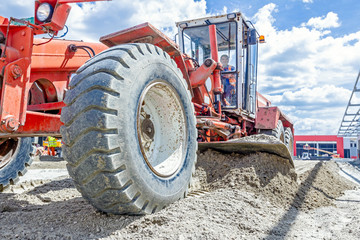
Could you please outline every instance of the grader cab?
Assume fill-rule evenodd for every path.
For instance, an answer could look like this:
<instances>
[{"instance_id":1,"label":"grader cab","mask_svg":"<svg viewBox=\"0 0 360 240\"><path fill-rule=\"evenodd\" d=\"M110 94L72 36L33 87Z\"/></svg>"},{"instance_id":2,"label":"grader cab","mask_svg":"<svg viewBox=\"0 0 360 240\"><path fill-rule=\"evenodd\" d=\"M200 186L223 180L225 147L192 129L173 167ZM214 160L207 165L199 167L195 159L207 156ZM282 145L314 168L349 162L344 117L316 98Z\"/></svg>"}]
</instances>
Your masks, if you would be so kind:
<instances>
[{"instance_id":1,"label":"grader cab","mask_svg":"<svg viewBox=\"0 0 360 240\"><path fill-rule=\"evenodd\" d=\"M271 105L269 101L257 91L258 48L260 44L265 42L264 36L259 35L253 24L245 19L241 13L231 13L225 15L185 21L177 23L179 31L179 44L182 52L190 59L188 65L199 66L203 64L206 68L209 58L219 62L214 71L219 70L220 77L213 73L207 78L200 81L197 72L201 71L201 66L192 72L194 68L190 67L190 76L192 83L194 96L192 100L197 111L197 123L199 135L199 148L203 150L208 148L212 148L220 151L244 153L263 151L280 155L290 159L288 152L282 145L270 144L261 141L240 143L239 139L243 137L261 133L274 136L283 142L288 147L289 153L293 154L293 125L289 118L276 107Z\"/></svg>"},{"instance_id":2,"label":"grader cab","mask_svg":"<svg viewBox=\"0 0 360 240\"><path fill-rule=\"evenodd\" d=\"M240 13L232 13L226 15L208 18L192 20L178 23L179 33L179 40L181 51L188 55L193 60L194 64L201 65L208 59L212 59L223 64L226 61L227 66L222 66L223 68L220 72L221 83L223 90L223 95L220 100L221 104L223 110L237 109L241 109L255 119L256 109L257 55L259 38L255 29L251 23L245 21ZM209 79L196 90L195 102L199 104L209 104L214 97L209 94L214 92L212 81Z\"/></svg>"},{"instance_id":3,"label":"grader cab","mask_svg":"<svg viewBox=\"0 0 360 240\"><path fill-rule=\"evenodd\" d=\"M179 31L179 46L150 24L146 23L101 37L101 43L90 43L55 39L56 35L64 26L71 7L68 3L87 2L83 0L36 0L35 5L35 21L11 18L0 18L1 75L0 188L4 188L17 180L18 176L24 174L32 159L32 136L61 136L64 143L63 152L69 173L82 196L100 211L118 214L136 214L153 213L173 202L186 196L195 168L197 149L213 148L225 152L251 152L262 151L282 156L292 166L290 153L292 148L293 124L277 107L270 106L270 102L256 91L258 42L263 41L251 23L245 20L241 13L236 13L181 22L177 23ZM246 137L261 133L277 137L278 142L246 142ZM49 39L34 39L34 35L45 33L52 35ZM229 64L219 62L219 56L227 56Z\"/></svg>"}]
</instances>

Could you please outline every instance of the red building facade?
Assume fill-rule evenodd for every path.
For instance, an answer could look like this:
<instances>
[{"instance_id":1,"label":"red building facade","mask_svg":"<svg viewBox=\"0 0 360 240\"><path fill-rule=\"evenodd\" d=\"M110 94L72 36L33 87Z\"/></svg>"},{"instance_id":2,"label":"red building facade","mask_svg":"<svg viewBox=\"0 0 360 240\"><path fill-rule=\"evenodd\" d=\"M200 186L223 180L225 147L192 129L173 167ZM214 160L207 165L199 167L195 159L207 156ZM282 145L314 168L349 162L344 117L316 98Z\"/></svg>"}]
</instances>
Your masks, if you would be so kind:
<instances>
[{"instance_id":1,"label":"red building facade","mask_svg":"<svg viewBox=\"0 0 360 240\"><path fill-rule=\"evenodd\" d=\"M307 144L311 147L317 148L331 152L335 152L340 155L341 158L344 158L344 141L343 137L339 137L335 135L296 135L298 136L294 136L294 156L301 156L303 149L303 144ZM314 150L315 154L316 150Z\"/></svg>"}]
</instances>

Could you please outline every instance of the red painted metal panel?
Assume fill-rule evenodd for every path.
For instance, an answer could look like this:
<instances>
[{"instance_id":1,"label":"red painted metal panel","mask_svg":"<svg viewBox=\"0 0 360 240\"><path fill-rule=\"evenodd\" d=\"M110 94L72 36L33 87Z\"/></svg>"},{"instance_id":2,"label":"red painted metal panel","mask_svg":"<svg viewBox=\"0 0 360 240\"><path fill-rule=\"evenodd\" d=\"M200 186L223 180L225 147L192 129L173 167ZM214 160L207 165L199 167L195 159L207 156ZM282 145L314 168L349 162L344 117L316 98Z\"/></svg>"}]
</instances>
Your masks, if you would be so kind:
<instances>
[{"instance_id":1,"label":"red painted metal panel","mask_svg":"<svg viewBox=\"0 0 360 240\"><path fill-rule=\"evenodd\" d=\"M28 111L42 111L53 110L57 110L61 109L61 108L66 106L66 104L65 103L61 101L61 102L48 103L32 105L28 105L27 108Z\"/></svg>"},{"instance_id":2,"label":"red painted metal panel","mask_svg":"<svg viewBox=\"0 0 360 240\"><path fill-rule=\"evenodd\" d=\"M161 48L165 51L171 56L177 55L181 55L180 49L179 49L178 45L169 38L164 34L152 25L147 22L124 30L123 30L104 36L100 38L100 42L101 42L110 47L121 44L130 43L150 43L157 46Z\"/></svg>"},{"instance_id":3,"label":"red painted metal panel","mask_svg":"<svg viewBox=\"0 0 360 240\"><path fill-rule=\"evenodd\" d=\"M279 120L282 121L284 128L288 128L287 127L291 128L293 134L294 136L294 131L293 124L289 118L285 114L281 112L279 108L275 106L271 107L258 107L255 120L255 128L258 129L275 129Z\"/></svg>"},{"instance_id":4,"label":"red painted metal panel","mask_svg":"<svg viewBox=\"0 0 360 240\"><path fill-rule=\"evenodd\" d=\"M6 43L7 48L10 47L17 50L20 57L26 57L30 58L32 53L33 39L33 33L32 29L28 27L22 26L9 25L5 24L6 25L0 25L0 30L2 31L5 36L9 27L9 32L8 37ZM7 55L6 58L7 63L13 61L9 59L8 59ZM6 53L8 53L8 50L6 50Z\"/></svg>"},{"instance_id":5,"label":"red painted metal panel","mask_svg":"<svg viewBox=\"0 0 360 240\"><path fill-rule=\"evenodd\" d=\"M60 135L60 128L63 124L60 120L60 115L48 114L35 112L27 111L26 114L26 122L24 126L20 127L18 131L16 132L22 132L20 133L25 134L27 133L36 135L37 134L43 134L50 133L54 135Z\"/></svg>"},{"instance_id":6,"label":"red painted metal panel","mask_svg":"<svg viewBox=\"0 0 360 240\"><path fill-rule=\"evenodd\" d=\"M16 131L19 125L24 123L26 118L25 112L27 103L28 93L29 88L30 62L28 58L22 58L18 60L11 63L6 66L5 71L2 89L1 104L0 116L1 120L1 127L2 131L9 132ZM9 126L8 120L11 120L13 126Z\"/></svg>"},{"instance_id":7,"label":"red painted metal panel","mask_svg":"<svg viewBox=\"0 0 360 240\"><path fill-rule=\"evenodd\" d=\"M3 55L1 67L6 66L4 69L3 83L1 91L1 107L0 111L1 127L1 131L8 132L16 131L19 125L24 123L25 119L25 115L28 93L30 86L29 82L30 72L30 63L32 51L33 39L33 32L31 28L25 26L1 25L0 29L2 32L7 34L6 48L2 49L4 54Z\"/></svg>"},{"instance_id":8,"label":"red painted metal panel","mask_svg":"<svg viewBox=\"0 0 360 240\"><path fill-rule=\"evenodd\" d=\"M31 66L33 71L75 71L86 62L90 58L88 54L83 50L79 49L75 52L70 52L67 47L71 44L80 46L81 45L85 45L91 47L95 52L97 54L104 50L109 48L103 44L99 43L86 43L78 41L71 41L54 39L50 42L39 46L34 46L31 60L32 60ZM42 43L48 41L48 39L34 39L34 43L37 44Z\"/></svg>"},{"instance_id":9,"label":"red painted metal panel","mask_svg":"<svg viewBox=\"0 0 360 240\"><path fill-rule=\"evenodd\" d=\"M7 25L8 23L8 18L7 18L0 16L0 24L3 25L1 24Z\"/></svg>"},{"instance_id":10,"label":"red painted metal panel","mask_svg":"<svg viewBox=\"0 0 360 240\"><path fill-rule=\"evenodd\" d=\"M259 107L256 115L255 122L255 128L260 129L275 129L280 116L280 112L278 108L279 107Z\"/></svg>"}]
</instances>

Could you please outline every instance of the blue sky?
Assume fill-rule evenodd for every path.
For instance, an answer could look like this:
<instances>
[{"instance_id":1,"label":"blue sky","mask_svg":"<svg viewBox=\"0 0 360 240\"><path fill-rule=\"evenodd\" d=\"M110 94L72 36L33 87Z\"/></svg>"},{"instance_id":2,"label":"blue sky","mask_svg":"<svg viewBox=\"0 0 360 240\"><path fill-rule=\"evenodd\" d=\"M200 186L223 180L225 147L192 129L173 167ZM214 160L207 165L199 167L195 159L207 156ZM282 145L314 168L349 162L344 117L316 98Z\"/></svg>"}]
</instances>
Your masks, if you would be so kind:
<instances>
[{"instance_id":1,"label":"blue sky","mask_svg":"<svg viewBox=\"0 0 360 240\"><path fill-rule=\"evenodd\" d=\"M332 32L334 36L339 36L340 34L344 34L360 30L360 24L356 24L356 20L360 15L360 2L357 0L345 0L341 1L331 0L314 0L310 1L294 0L280 0L266 1L262 0L242 1L235 0L223 1L208 0L207 3L207 9L214 12L225 7L230 11L234 9L239 9L248 16L253 16L260 8L269 3L277 4L278 12L273 15L276 19L276 21L274 25L280 29L288 29L299 25L312 17L325 15L329 12L335 12L341 20L342 24L341 28L337 28Z\"/></svg>"},{"instance_id":2,"label":"blue sky","mask_svg":"<svg viewBox=\"0 0 360 240\"><path fill-rule=\"evenodd\" d=\"M258 90L270 99L274 105L278 106L295 122L295 134L337 134L338 129L360 67L360 0L275 0L271 1L257 0L248 1L238 0L224 0L220 1L210 0L134 0L130 1L122 0L114 0L110 2L98 2L94 4L87 3L80 5L72 4L72 10L68 19L69 33L65 38L88 41L97 41L100 36L145 22L149 22L164 31L168 36L173 37L175 33L175 22L195 18L232 12L240 11L250 20L254 23L260 33L266 36L266 44L261 45L259 52ZM7 17L28 17L33 15L33 0L1 0L0 5L0 15Z\"/></svg>"}]
</instances>

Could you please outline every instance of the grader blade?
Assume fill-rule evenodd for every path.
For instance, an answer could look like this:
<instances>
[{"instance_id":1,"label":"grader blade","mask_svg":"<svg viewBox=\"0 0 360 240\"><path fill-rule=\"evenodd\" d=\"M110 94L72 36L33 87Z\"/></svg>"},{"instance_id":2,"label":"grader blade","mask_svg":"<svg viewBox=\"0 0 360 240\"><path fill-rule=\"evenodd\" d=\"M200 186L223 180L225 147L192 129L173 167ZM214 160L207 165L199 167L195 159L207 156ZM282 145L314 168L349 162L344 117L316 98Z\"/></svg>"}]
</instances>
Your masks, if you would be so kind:
<instances>
[{"instance_id":1,"label":"grader blade","mask_svg":"<svg viewBox=\"0 0 360 240\"><path fill-rule=\"evenodd\" d=\"M252 137L246 137L239 139L231 140L220 142L203 142L198 144L198 148L201 153L209 149L212 149L221 152L226 153L230 153L249 154L254 153L263 152L276 155L288 160L292 167L294 167L294 163L290 153L288 149L285 144L278 140L272 137L266 136L256 135L256 137L250 136Z\"/></svg>"}]
</instances>

